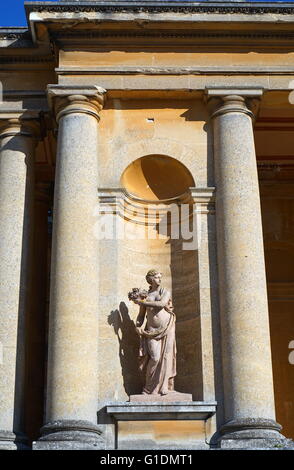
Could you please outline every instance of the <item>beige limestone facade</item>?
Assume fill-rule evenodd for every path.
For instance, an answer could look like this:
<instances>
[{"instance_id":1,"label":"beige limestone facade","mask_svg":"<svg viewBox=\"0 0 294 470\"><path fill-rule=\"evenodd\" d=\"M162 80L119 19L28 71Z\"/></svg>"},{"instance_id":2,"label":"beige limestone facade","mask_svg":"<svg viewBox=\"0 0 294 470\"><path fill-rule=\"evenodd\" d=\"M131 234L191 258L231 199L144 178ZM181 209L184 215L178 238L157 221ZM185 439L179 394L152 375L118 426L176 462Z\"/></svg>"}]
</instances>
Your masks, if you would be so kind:
<instances>
[{"instance_id":1,"label":"beige limestone facade","mask_svg":"<svg viewBox=\"0 0 294 470\"><path fill-rule=\"evenodd\" d=\"M294 428L294 250L294 6L290 3L118 1L27 2L27 28L0 28L0 449L208 449L293 448ZM143 391L138 366L139 339L134 326L139 307L127 299L132 287L146 288L145 274L153 267L162 273L164 286L171 291L176 317L177 364L176 391L192 395L192 401L173 401L171 397L135 402L128 398Z\"/></svg>"}]
</instances>

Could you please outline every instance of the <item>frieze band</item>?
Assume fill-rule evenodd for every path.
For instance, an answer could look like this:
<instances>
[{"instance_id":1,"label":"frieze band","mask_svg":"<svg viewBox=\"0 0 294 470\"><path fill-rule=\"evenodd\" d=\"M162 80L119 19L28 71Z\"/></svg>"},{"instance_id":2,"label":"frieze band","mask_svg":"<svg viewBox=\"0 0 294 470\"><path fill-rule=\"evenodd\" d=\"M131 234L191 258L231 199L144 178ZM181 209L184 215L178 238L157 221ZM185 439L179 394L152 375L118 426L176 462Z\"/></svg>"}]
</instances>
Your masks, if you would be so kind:
<instances>
[{"instance_id":1,"label":"frieze band","mask_svg":"<svg viewBox=\"0 0 294 470\"><path fill-rule=\"evenodd\" d=\"M79 1L76 6L68 2L64 2L58 5L37 5L36 6L28 5L27 10L31 12L52 12L56 13L65 11L72 12L91 12L93 11L105 13L129 13L130 11L136 13L166 13L170 12L177 13L185 13L189 14L194 13L240 14L251 14L249 15L270 13L279 14L293 14L294 7L284 6L281 5L277 6L271 4L267 6L249 5L245 5L235 4L234 6L221 4L201 5L192 5L188 3L179 4L178 2L172 3L165 3L158 7L158 2L151 4L146 3L142 5L134 4L127 4L125 1L120 4L109 2L108 4L98 5L92 2L86 2L82 5Z\"/></svg>"}]
</instances>

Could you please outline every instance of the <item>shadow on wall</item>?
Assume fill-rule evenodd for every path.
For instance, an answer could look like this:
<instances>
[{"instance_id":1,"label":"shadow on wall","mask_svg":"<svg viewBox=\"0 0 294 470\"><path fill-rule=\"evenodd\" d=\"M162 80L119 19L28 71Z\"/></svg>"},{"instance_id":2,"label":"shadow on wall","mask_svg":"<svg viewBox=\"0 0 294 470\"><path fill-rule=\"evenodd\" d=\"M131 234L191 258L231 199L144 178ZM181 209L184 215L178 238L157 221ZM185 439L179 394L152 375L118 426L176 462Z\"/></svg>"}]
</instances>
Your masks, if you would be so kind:
<instances>
[{"instance_id":1,"label":"shadow on wall","mask_svg":"<svg viewBox=\"0 0 294 470\"><path fill-rule=\"evenodd\" d=\"M134 323L130 317L128 308L124 302L120 302L118 309L112 311L108 317L108 322L113 328L119 343L119 355L125 391L129 395L141 393L143 385L142 378L139 371L138 355L139 347L139 337L136 331Z\"/></svg>"},{"instance_id":2,"label":"shadow on wall","mask_svg":"<svg viewBox=\"0 0 294 470\"><path fill-rule=\"evenodd\" d=\"M176 318L177 366L177 375L175 379L175 389L180 392L193 394L193 400L203 400L203 385L201 328L199 310L199 290L198 255L197 250L182 250L183 239L177 240L170 239L166 242L170 245L170 265L172 284L172 296ZM112 311L108 317L108 323L112 326L119 343L119 355L124 388L127 395L138 394L142 393L144 378L139 370L138 354L139 350L139 337L136 331L134 323L130 316L128 307L124 302L120 302L119 308ZM146 266L146 271L151 267Z\"/></svg>"},{"instance_id":3,"label":"shadow on wall","mask_svg":"<svg viewBox=\"0 0 294 470\"><path fill-rule=\"evenodd\" d=\"M199 281L198 250L183 250L183 244L184 240L182 238L178 240L170 238L169 242L171 255L170 265L172 284L172 295L176 320L177 363L177 375L175 379L175 389L180 392L185 393L191 393L194 400L201 401L203 398L203 380L201 338L200 312L199 299Z\"/></svg>"}]
</instances>

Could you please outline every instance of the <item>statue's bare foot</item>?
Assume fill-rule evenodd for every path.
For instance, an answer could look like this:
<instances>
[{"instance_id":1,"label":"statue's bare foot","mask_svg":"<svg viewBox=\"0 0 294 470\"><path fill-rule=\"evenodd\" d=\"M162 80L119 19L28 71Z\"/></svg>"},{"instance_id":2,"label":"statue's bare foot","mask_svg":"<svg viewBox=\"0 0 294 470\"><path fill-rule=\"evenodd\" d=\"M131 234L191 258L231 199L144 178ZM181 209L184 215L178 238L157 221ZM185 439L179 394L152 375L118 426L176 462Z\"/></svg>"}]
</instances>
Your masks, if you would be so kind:
<instances>
[{"instance_id":1,"label":"statue's bare foot","mask_svg":"<svg viewBox=\"0 0 294 470\"><path fill-rule=\"evenodd\" d=\"M166 395L170 392L167 390L163 390L159 393L162 395Z\"/></svg>"}]
</instances>

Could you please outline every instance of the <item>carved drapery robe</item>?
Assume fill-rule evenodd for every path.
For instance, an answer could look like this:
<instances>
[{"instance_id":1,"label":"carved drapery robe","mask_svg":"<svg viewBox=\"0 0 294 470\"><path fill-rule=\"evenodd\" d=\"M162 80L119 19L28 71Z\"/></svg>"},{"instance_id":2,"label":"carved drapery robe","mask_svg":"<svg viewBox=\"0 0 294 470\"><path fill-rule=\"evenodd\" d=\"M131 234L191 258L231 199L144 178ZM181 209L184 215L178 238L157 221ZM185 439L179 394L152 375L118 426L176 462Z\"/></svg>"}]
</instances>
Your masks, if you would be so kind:
<instances>
[{"instance_id":1,"label":"carved drapery robe","mask_svg":"<svg viewBox=\"0 0 294 470\"><path fill-rule=\"evenodd\" d=\"M146 380L145 385L143 389L143 393L154 394L165 394L174 390L174 378L176 375L176 350L175 327L175 314L173 310L171 298L163 310L169 313L169 317L163 321L159 328L154 328L147 324L140 328L140 339L139 362L140 370L145 374ZM162 287L160 290L160 298L167 291Z\"/></svg>"}]
</instances>

